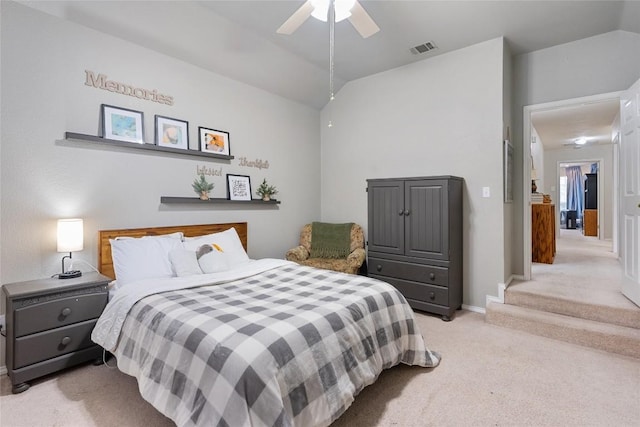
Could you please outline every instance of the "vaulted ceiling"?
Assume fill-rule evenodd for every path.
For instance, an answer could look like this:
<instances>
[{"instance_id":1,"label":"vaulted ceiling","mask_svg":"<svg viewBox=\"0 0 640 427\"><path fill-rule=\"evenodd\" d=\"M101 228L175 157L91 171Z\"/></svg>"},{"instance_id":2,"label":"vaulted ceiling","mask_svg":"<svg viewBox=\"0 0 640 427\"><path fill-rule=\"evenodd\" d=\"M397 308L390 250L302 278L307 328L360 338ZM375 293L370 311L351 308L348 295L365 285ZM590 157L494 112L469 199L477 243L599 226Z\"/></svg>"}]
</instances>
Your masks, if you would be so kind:
<instances>
[{"instance_id":1,"label":"vaulted ceiling","mask_svg":"<svg viewBox=\"0 0 640 427\"><path fill-rule=\"evenodd\" d=\"M329 100L329 27L327 23L309 17L292 35L277 34L276 30L303 4L305 0L211 1L176 0L172 1L17 1L68 20L135 43L320 110ZM335 24L335 72L334 85L336 93L347 82L502 36L506 39L513 55L518 55L616 30L640 33L640 1L583 0L513 1L444 1L360 0L361 4L381 29L369 38L362 38L347 20ZM563 112L553 111L535 113L531 120L548 148L561 148L567 143L588 132L597 137L590 143L606 143L606 134L612 130L606 123L618 109L614 102L595 106L577 106ZM416 55L409 49L425 42L432 42L438 49Z\"/></svg>"},{"instance_id":2,"label":"vaulted ceiling","mask_svg":"<svg viewBox=\"0 0 640 427\"><path fill-rule=\"evenodd\" d=\"M303 4L305 0L221 1L54 1L18 1L77 23L130 41L315 108L322 108L328 100L329 32L327 23L309 17L292 35L277 34L276 30ZM346 82L501 36L505 37L514 55L525 53L615 30L622 30L640 33L640 1L582 1L441 1L361 0L361 4L381 30L364 40L347 20L335 24L335 86L337 90ZM415 56L409 48L432 41L438 49Z\"/></svg>"}]
</instances>

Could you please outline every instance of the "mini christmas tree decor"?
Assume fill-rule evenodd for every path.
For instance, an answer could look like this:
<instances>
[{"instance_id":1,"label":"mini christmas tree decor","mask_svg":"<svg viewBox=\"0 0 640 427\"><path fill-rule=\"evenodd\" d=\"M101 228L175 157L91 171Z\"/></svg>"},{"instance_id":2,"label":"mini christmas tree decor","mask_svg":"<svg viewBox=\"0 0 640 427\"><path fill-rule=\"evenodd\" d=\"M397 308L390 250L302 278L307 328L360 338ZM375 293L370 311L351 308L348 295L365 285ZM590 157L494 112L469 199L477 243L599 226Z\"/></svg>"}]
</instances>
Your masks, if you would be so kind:
<instances>
[{"instance_id":1,"label":"mini christmas tree decor","mask_svg":"<svg viewBox=\"0 0 640 427\"><path fill-rule=\"evenodd\" d=\"M194 180L192 187L199 196L201 200L209 200L209 193L214 187L214 183L208 183L205 178L204 174L200 174L199 179Z\"/></svg>"},{"instance_id":2,"label":"mini christmas tree decor","mask_svg":"<svg viewBox=\"0 0 640 427\"><path fill-rule=\"evenodd\" d=\"M274 195L278 193L278 191L275 186L271 185L268 184L265 177L263 180L261 184L256 191L256 194L260 196L261 197L263 201L269 201L272 195Z\"/></svg>"}]
</instances>

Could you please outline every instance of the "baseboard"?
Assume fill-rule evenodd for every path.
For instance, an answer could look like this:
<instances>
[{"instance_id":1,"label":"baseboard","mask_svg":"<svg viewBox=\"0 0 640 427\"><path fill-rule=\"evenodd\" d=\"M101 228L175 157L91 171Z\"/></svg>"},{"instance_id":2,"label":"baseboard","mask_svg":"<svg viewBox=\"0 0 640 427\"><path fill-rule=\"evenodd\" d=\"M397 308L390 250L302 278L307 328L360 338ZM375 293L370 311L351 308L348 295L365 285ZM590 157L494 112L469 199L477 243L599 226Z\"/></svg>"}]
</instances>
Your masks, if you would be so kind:
<instances>
[{"instance_id":1,"label":"baseboard","mask_svg":"<svg viewBox=\"0 0 640 427\"><path fill-rule=\"evenodd\" d=\"M505 290L510 282L513 280L514 276L513 275L508 279L507 283L498 283L498 295L497 297L492 295L486 295L486 305L487 305L491 302L502 304L504 304L504 294Z\"/></svg>"},{"instance_id":2,"label":"baseboard","mask_svg":"<svg viewBox=\"0 0 640 427\"><path fill-rule=\"evenodd\" d=\"M485 308L475 306L465 305L463 303L462 308L462 309L466 310L483 314L487 313L486 312Z\"/></svg>"}]
</instances>

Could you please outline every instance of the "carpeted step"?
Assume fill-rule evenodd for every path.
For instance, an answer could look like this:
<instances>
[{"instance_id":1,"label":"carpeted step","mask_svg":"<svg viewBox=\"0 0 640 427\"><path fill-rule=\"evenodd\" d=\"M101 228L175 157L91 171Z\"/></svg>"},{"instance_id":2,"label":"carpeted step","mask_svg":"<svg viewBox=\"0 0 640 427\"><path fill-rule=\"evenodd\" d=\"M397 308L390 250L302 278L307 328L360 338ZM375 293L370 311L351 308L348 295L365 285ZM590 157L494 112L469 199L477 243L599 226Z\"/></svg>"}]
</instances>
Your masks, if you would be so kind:
<instances>
[{"instance_id":1,"label":"carpeted step","mask_svg":"<svg viewBox=\"0 0 640 427\"><path fill-rule=\"evenodd\" d=\"M486 306L486 322L493 324L527 332L537 335L633 357L640 358L640 329L604 323L591 320L577 318L554 313L544 312L529 308L491 302Z\"/></svg>"},{"instance_id":2,"label":"carpeted step","mask_svg":"<svg viewBox=\"0 0 640 427\"><path fill-rule=\"evenodd\" d=\"M582 289L575 287L566 287L551 283L531 281L517 284L509 287L505 293L505 303L512 305L553 313L622 326L640 329L640 309L627 299L618 291L590 289Z\"/></svg>"}]
</instances>

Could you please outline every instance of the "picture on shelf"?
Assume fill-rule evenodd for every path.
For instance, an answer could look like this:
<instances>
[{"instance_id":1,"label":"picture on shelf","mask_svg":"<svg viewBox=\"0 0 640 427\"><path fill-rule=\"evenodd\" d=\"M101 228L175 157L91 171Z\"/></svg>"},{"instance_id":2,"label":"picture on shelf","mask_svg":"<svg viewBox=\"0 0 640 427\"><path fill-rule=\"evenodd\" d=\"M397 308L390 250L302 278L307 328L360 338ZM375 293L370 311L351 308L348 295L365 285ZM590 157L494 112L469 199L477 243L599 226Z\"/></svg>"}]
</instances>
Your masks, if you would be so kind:
<instances>
[{"instance_id":1,"label":"picture on shelf","mask_svg":"<svg viewBox=\"0 0 640 427\"><path fill-rule=\"evenodd\" d=\"M199 143L200 151L210 153L226 155L230 155L230 136L228 132L217 130L201 127L199 127Z\"/></svg>"},{"instance_id":2,"label":"picture on shelf","mask_svg":"<svg viewBox=\"0 0 640 427\"><path fill-rule=\"evenodd\" d=\"M102 133L103 138L128 142L139 143L144 143L143 116L143 112L102 104L101 107Z\"/></svg>"},{"instance_id":3,"label":"picture on shelf","mask_svg":"<svg viewBox=\"0 0 640 427\"><path fill-rule=\"evenodd\" d=\"M252 200L252 196L250 180L250 176L241 175L237 175L227 174L227 190L228 200L250 201Z\"/></svg>"},{"instance_id":4,"label":"picture on shelf","mask_svg":"<svg viewBox=\"0 0 640 427\"><path fill-rule=\"evenodd\" d=\"M156 137L155 142L157 146L174 148L188 150L189 148L188 126L188 122L158 115L155 115L155 133Z\"/></svg>"}]
</instances>

